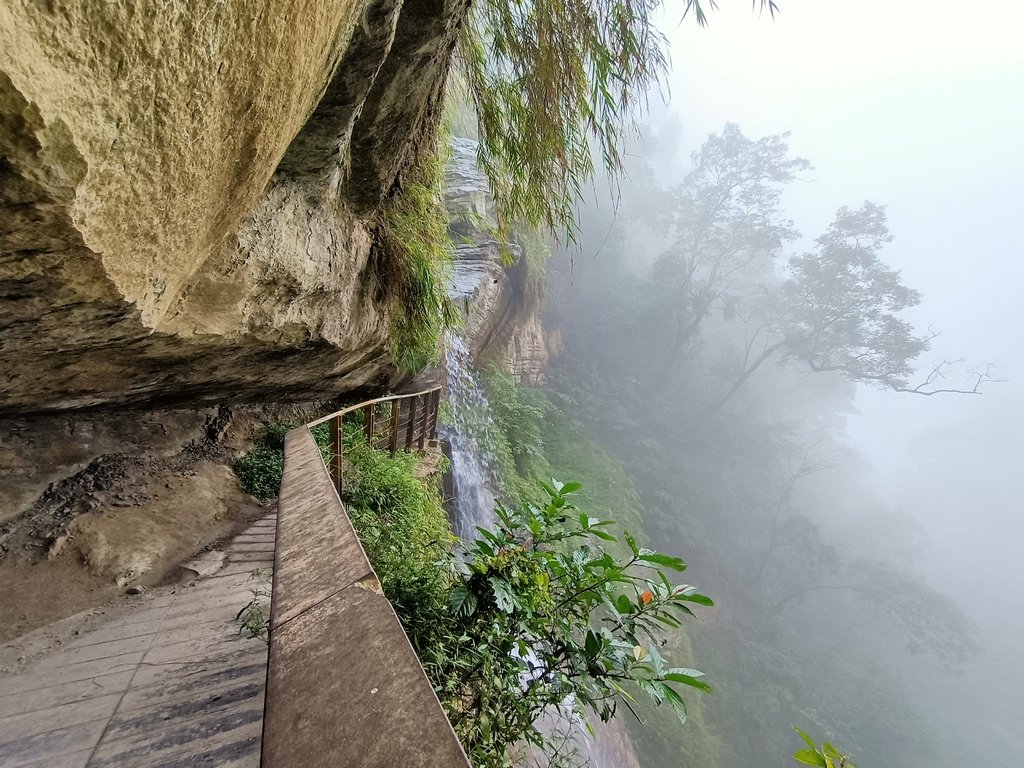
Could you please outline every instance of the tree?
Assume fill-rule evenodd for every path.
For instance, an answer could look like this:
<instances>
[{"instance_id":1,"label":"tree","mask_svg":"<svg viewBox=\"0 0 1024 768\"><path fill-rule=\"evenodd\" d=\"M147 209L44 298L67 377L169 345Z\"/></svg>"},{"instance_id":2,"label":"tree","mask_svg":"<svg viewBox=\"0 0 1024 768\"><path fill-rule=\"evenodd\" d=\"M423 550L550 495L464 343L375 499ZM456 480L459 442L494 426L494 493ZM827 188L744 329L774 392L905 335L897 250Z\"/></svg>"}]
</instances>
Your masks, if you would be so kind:
<instances>
[{"instance_id":1,"label":"tree","mask_svg":"<svg viewBox=\"0 0 1024 768\"><path fill-rule=\"evenodd\" d=\"M920 293L902 285L899 272L886 266L878 257L879 250L892 239L887 227L884 207L866 201L856 212L842 206L827 231L816 240L817 251L793 257L789 263L790 276L783 287L782 316L777 330L784 338L783 353L785 358L802 362L813 372L835 371L854 381L871 383L893 389L904 389L913 370L911 362L928 349L930 337L915 335L912 325L897 316L902 311L920 303Z\"/></svg>"},{"instance_id":2,"label":"tree","mask_svg":"<svg viewBox=\"0 0 1024 768\"><path fill-rule=\"evenodd\" d=\"M802 585L771 605L771 613L780 613L793 602L819 592L842 592L850 595L872 610L884 613L905 636L907 651L916 656L930 654L943 664L964 662L978 652L974 636L974 624L953 600L935 591L919 576L909 573L889 562L864 559L849 564L845 570L845 578L839 583L811 583Z\"/></svg>"},{"instance_id":3,"label":"tree","mask_svg":"<svg viewBox=\"0 0 1024 768\"><path fill-rule=\"evenodd\" d=\"M519 221L575 236L574 209L594 171L594 153L613 180L623 172L623 144L635 129L635 116L645 107L649 92L658 88L668 68L667 43L653 19L663 0L482 0L472 5L458 44L458 80L477 113L480 163L490 183L499 214L499 230L505 233ZM692 13L701 27L707 24L707 16L699 0L686 0L682 16ZM768 9L773 17L778 8L772 0L754 0L754 8Z\"/></svg>"},{"instance_id":4,"label":"tree","mask_svg":"<svg viewBox=\"0 0 1024 768\"><path fill-rule=\"evenodd\" d=\"M813 372L834 372L851 381L908 393L931 395L942 393L980 393L982 383L996 380L988 370L972 373L973 388L943 388L937 385L954 361L941 361L917 386L910 383L915 360L928 350L937 332L917 336L911 324L897 315L920 302L920 293L903 285L900 273L884 264L877 254L892 238L886 225L885 207L866 201L858 210L841 207L829 229L816 240L816 250L796 256L789 260L789 276L780 289L768 287L749 321L741 363L730 386L715 401L708 411L714 412L729 402L760 367L770 360L800 365Z\"/></svg>"},{"instance_id":5,"label":"tree","mask_svg":"<svg viewBox=\"0 0 1024 768\"><path fill-rule=\"evenodd\" d=\"M674 241L656 263L650 286L655 305L670 333L663 353L658 382L666 383L686 346L698 335L702 324L716 309L732 317L743 303L743 290L751 278L763 278L783 245L799 235L779 209L782 186L796 179L796 174L811 167L805 159L788 157L787 133L752 140L744 136L737 125L728 122L720 135L711 135L692 157L694 168L681 185L671 193L673 209L667 217Z\"/></svg>"},{"instance_id":6,"label":"tree","mask_svg":"<svg viewBox=\"0 0 1024 768\"><path fill-rule=\"evenodd\" d=\"M782 483L764 534L766 542L763 552L753 560L754 568L750 581L756 584L763 582L768 565L775 554L782 549L792 548L803 554L805 560L811 560L816 567L834 571L835 551L821 542L817 527L814 523L793 509L791 504L796 485L800 480L824 469L829 465L812 461L812 453L825 438L821 436L806 447L798 462L791 462L789 474Z\"/></svg>"}]
</instances>

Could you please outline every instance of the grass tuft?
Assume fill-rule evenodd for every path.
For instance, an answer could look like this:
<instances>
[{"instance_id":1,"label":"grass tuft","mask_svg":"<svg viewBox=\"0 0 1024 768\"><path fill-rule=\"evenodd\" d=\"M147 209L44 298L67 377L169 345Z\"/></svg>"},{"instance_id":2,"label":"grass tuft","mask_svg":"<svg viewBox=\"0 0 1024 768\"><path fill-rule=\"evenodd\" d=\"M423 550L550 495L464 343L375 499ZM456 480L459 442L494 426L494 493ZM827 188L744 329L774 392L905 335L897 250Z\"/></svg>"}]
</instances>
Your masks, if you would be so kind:
<instances>
[{"instance_id":1,"label":"grass tuft","mask_svg":"<svg viewBox=\"0 0 1024 768\"><path fill-rule=\"evenodd\" d=\"M393 301L390 351L394 363L403 370L415 371L437 360L439 339L444 331L456 325L460 316L448 296L453 260L453 246L448 228L448 218L442 202L442 192L447 154L448 138L443 134L437 144L439 150L425 153L410 171L399 193L386 204L377 230L383 259L381 276Z\"/></svg>"}]
</instances>

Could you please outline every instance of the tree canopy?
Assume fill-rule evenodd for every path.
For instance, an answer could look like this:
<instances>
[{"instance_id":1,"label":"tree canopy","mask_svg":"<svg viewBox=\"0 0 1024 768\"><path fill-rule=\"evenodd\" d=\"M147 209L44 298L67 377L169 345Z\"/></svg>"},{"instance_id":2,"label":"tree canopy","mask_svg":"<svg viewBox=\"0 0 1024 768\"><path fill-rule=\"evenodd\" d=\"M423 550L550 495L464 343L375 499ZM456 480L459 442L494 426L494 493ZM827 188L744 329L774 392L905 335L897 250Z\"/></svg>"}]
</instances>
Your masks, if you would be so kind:
<instances>
[{"instance_id":1,"label":"tree canopy","mask_svg":"<svg viewBox=\"0 0 1024 768\"><path fill-rule=\"evenodd\" d=\"M669 68L667 41L653 20L662 0L481 0L473 4L459 40L457 79L475 108L479 140L479 160L492 188L502 232L517 223L544 227L557 234L576 235L575 208L595 170L594 155L613 180L623 171L623 146L636 128L635 119L645 108L650 92L659 89ZM681 17L693 16L702 27L708 18L701 0L686 0ZM775 14L778 6L770 0L754 0L753 7ZM718 7L710 0L708 9Z\"/></svg>"},{"instance_id":2,"label":"tree canopy","mask_svg":"<svg viewBox=\"0 0 1024 768\"><path fill-rule=\"evenodd\" d=\"M903 284L901 273L882 262L882 248L891 241L884 206L866 201L856 210L843 206L810 251L790 257L784 269L780 263L784 248L800 236L780 206L783 189L811 167L806 159L790 156L786 133L750 140L733 124L726 124L721 133L710 136L692 157L693 171L666 196L666 208L651 216L651 228L667 230L669 243L656 261L645 291L648 315L656 317L653 354L659 361L655 385L665 389L690 359L688 347L699 342L703 327L712 322L734 334L732 353L723 360L718 389L707 394L706 413L712 413L731 402L757 371L770 361L812 372L837 374L851 381L903 392L927 395L943 392L977 393L985 382L994 380L988 370L971 372L972 386L943 388L942 379L959 361L941 361L918 383L912 382L920 357L929 350L936 332L919 333L900 313L919 304L921 294Z\"/></svg>"}]
</instances>

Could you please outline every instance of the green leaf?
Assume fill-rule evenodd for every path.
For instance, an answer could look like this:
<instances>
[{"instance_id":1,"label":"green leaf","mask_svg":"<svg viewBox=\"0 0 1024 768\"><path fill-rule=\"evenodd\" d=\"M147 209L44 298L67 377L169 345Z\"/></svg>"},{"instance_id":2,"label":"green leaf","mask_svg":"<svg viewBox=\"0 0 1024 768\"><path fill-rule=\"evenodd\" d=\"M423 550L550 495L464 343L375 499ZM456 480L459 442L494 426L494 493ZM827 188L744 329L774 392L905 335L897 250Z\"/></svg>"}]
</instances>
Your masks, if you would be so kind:
<instances>
[{"instance_id":1,"label":"green leaf","mask_svg":"<svg viewBox=\"0 0 1024 768\"><path fill-rule=\"evenodd\" d=\"M824 757L819 753L811 749L802 749L793 754L793 759L797 762L808 765L815 766L819 766L819 768L826 768L827 764Z\"/></svg>"},{"instance_id":2,"label":"green leaf","mask_svg":"<svg viewBox=\"0 0 1024 768\"><path fill-rule=\"evenodd\" d=\"M807 733L796 726L792 725L791 727L800 737L805 743L809 747L816 750L816 743Z\"/></svg>"},{"instance_id":3,"label":"green leaf","mask_svg":"<svg viewBox=\"0 0 1024 768\"><path fill-rule=\"evenodd\" d=\"M672 708L680 719L681 723L685 723L687 718L687 709L684 701L680 695L673 689L669 686L665 685L661 687L664 699Z\"/></svg>"},{"instance_id":4,"label":"green leaf","mask_svg":"<svg viewBox=\"0 0 1024 768\"><path fill-rule=\"evenodd\" d=\"M489 580L498 608L506 613L512 613L517 606L517 602L510 586L505 580L497 577L490 577Z\"/></svg>"},{"instance_id":5,"label":"green leaf","mask_svg":"<svg viewBox=\"0 0 1024 768\"><path fill-rule=\"evenodd\" d=\"M464 585L458 585L452 592L450 599L450 605L454 614L459 617L466 617L471 615L475 612L477 605L477 597Z\"/></svg>"},{"instance_id":6,"label":"green leaf","mask_svg":"<svg viewBox=\"0 0 1024 768\"><path fill-rule=\"evenodd\" d=\"M686 606L678 603L668 606L683 613L691 617L696 618L696 615Z\"/></svg>"},{"instance_id":7,"label":"green leaf","mask_svg":"<svg viewBox=\"0 0 1024 768\"><path fill-rule=\"evenodd\" d=\"M476 541L476 548L488 556L493 556L494 552L493 548L484 540L481 539Z\"/></svg>"},{"instance_id":8,"label":"green leaf","mask_svg":"<svg viewBox=\"0 0 1024 768\"><path fill-rule=\"evenodd\" d=\"M618 596L615 602L615 609L621 614L628 614L632 611L633 605L628 596L624 594Z\"/></svg>"},{"instance_id":9,"label":"green leaf","mask_svg":"<svg viewBox=\"0 0 1024 768\"><path fill-rule=\"evenodd\" d=\"M641 550L637 556L640 561L657 564L681 572L686 570L686 564L681 558L647 550Z\"/></svg>"},{"instance_id":10,"label":"green leaf","mask_svg":"<svg viewBox=\"0 0 1024 768\"><path fill-rule=\"evenodd\" d=\"M671 671L664 675L665 679L674 682L689 686L705 692L712 692L711 686L694 676L676 671Z\"/></svg>"},{"instance_id":11,"label":"green leaf","mask_svg":"<svg viewBox=\"0 0 1024 768\"><path fill-rule=\"evenodd\" d=\"M612 542L616 542L619 540L612 535L598 529L594 528L590 528L588 531L589 534L594 536L602 540Z\"/></svg>"},{"instance_id":12,"label":"green leaf","mask_svg":"<svg viewBox=\"0 0 1024 768\"><path fill-rule=\"evenodd\" d=\"M630 548L635 558L640 552L635 540L627 530L624 534L624 537L627 544Z\"/></svg>"},{"instance_id":13,"label":"green leaf","mask_svg":"<svg viewBox=\"0 0 1024 768\"><path fill-rule=\"evenodd\" d=\"M601 647L601 640L592 630L588 630L586 635L584 653L590 659L596 658L600 651Z\"/></svg>"},{"instance_id":14,"label":"green leaf","mask_svg":"<svg viewBox=\"0 0 1024 768\"><path fill-rule=\"evenodd\" d=\"M712 599L704 595L697 593L693 593L689 594L679 595L673 599L686 601L710 607L715 605Z\"/></svg>"},{"instance_id":15,"label":"green leaf","mask_svg":"<svg viewBox=\"0 0 1024 768\"><path fill-rule=\"evenodd\" d=\"M705 673L699 670L691 668L670 668L667 672L682 674L695 678L706 677Z\"/></svg>"},{"instance_id":16,"label":"green leaf","mask_svg":"<svg viewBox=\"0 0 1024 768\"><path fill-rule=\"evenodd\" d=\"M502 540L498 535L487 529L477 526L476 529L479 534L487 541L496 546L501 546Z\"/></svg>"},{"instance_id":17,"label":"green leaf","mask_svg":"<svg viewBox=\"0 0 1024 768\"><path fill-rule=\"evenodd\" d=\"M566 495L577 492L583 488L582 484L578 482L570 482L561 486L560 491L561 495Z\"/></svg>"}]
</instances>

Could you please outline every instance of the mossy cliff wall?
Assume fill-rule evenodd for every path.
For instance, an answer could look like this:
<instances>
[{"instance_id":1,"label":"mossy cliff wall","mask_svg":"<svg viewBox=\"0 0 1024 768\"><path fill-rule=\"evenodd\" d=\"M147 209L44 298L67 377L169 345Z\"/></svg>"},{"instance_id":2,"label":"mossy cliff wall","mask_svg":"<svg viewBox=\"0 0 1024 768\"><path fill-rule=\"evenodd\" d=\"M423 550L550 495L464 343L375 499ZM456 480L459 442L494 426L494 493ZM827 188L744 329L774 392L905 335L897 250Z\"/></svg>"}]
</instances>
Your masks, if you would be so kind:
<instances>
[{"instance_id":1,"label":"mossy cliff wall","mask_svg":"<svg viewBox=\"0 0 1024 768\"><path fill-rule=\"evenodd\" d=\"M496 224L496 213L486 180L476 164L477 142L457 137L452 143L452 155L446 178L445 201L455 242L454 278L451 294L463 316L462 333L468 341L473 360L479 365L496 363L510 371L518 382L530 384L545 383L549 358L558 351L542 324L542 304L541 275L531 272L531 261L542 264L545 256L527 253L527 249L545 247L538 237L528 245L513 241L507 245L514 263L506 265L493 228Z\"/></svg>"}]
</instances>

